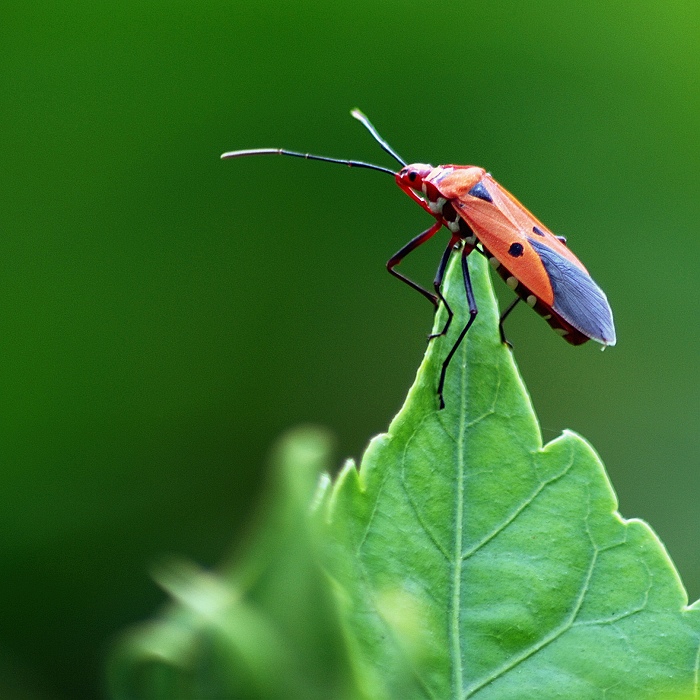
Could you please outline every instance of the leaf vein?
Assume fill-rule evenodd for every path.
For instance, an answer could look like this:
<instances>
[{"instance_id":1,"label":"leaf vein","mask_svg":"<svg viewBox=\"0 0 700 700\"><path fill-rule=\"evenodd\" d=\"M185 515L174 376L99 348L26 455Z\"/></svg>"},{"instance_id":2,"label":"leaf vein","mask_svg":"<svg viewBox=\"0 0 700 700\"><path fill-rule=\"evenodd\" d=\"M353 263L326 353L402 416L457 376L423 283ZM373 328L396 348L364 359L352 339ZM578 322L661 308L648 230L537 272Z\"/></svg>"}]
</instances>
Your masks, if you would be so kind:
<instances>
[{"instance_id":1,"label":"leaf vein","mask_svg":"<svg viewBox=\"0 0 700 700\"><path fill-rule=\"evenodd\" d=\"M367 520L367 523L362 536L356 547L356 554L360 553L369 535L379 507L380 498L389 475L388 471L384 476L384 477L377 490L373 508Z\"/></svg>"},{"instance_id":2,"label":"leaf vein","mask_svg":"<svg viewBox=\"0 0 700 700\"><path fill-rule=\"evenodd\" d=\"M599 550L594 548L589 567L578 594L576 602L567 620L537 643L527 649L510 661L506 663L483 680L475 684L462 695L463 699L471 697L504 674L510 671L550 644L555 641L572 628L583 604L598 558Z\"/></svg>"},{"instance_id":3,"label":"leaf vein","mask_svg":"<svg viewBox=\"0 0 700 700\"><path fill-rule=\"evenodd\" d=\"M460 400L459 426L457 446L457 480L455 492L454 515L454 529L455 533L453 565L451 625L450 629L452 661L453 665L453 697L457 697L462 693L463 687L462 644L460 629L462 567L463 560L461 556L464 518L465 444L467 426L466 421L467 409L467 372L462 371L460 378L461 389ZM462 353L464 363L470 344L470 338L463 343Z\"/></svg>"},{"instance_id":4,"label":"leaf vein","mask_svg":"<svg viewBox=\"0 0 700 700\"><path fill-rule=\"evenodd\" d=\"M508 516L490 532L485 535L482 539L462 554L462 559L465 560L473 555L495 538L519 517L536 499L547 487L555 483L567 475L573 466L574 462L574 452L571 450L569 461L561 471L550 478L541 482L529 496Z\"/></svg>"},{"instance_id":5,"label":"leaf vein","mask_svg":"<svg viewBox=\"0 0 700 700\"><path fill-rule=\"evenodd\" d=\"M400 459L401 463L400 468L400 481L408 502L419 524L435 547L443 556L447 563L451 562L451 557L427 523L422 514L410 491L406 477L406 455L413 440L427 418L424 417L418 424L413 432L407 439L402 453Z\"/></svg>"}]
</instances>

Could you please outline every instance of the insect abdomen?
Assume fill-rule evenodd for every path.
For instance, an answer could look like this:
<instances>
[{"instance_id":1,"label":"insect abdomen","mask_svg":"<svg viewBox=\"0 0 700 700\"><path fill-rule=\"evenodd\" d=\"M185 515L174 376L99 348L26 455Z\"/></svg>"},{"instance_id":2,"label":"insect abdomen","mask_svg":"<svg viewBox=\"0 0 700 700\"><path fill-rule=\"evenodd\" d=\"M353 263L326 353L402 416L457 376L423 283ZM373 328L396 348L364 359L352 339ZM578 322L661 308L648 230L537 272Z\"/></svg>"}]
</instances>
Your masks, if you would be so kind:
<instances>
[{"instance_id":1,"label":"insect abdomen","mask_svg":"<svg viewBox=\"0 0 700 700\"><path fill-rule=\"evenodd\" d=\"M549 306L535 295L524 285L484 247L484 251L491 265L511 289L536 312L545 319L550 326L569 343L576 346L586 342L591 339L566 321Z\"/></svg>"}]
</instances>

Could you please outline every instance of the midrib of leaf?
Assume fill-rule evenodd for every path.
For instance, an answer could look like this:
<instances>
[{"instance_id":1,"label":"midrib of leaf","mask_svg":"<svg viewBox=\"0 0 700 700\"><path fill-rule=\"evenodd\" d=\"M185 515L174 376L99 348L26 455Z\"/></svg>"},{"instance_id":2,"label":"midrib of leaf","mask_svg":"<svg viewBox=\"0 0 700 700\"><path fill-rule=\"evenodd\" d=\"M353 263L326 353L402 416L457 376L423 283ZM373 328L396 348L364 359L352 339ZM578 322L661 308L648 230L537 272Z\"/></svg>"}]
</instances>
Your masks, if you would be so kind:
<instances>
[{"instance_id":1,"label":"midrib of leaf","mask_svg":"<svg viewBox=\"0 0 700 700\"><path fill-rule=\"evenodd\" d=\"M455 530L453 562L453 591L452 600L451 631L453 675L453 697L457 698L462 694L463 680L462 655L460 626L462 569L463 560L462 549L464 510L464 444L467 426L466 414L467 378L467 372L461 372L461 388L460 423L458 445L458 463L455 502ZM465 339L462 351L463 353L468 341Z\"/></svg>"}]
</instances>

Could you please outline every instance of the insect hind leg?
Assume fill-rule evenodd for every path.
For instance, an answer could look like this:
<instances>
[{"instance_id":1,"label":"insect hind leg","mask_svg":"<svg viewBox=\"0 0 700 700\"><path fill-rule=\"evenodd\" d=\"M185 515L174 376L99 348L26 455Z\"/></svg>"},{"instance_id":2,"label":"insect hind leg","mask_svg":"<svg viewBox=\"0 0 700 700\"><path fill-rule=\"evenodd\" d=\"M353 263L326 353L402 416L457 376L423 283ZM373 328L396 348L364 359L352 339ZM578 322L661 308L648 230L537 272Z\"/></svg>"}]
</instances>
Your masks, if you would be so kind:
<instances>
[{"instance_id":1,"label":"insect hind leg","mask_svg":"<svg viewBox=\"0 0 700 700\"><path fill-rule=\"evenodd\" d=\"M503 325L505 320L521 300L521 297L516 297L501 315L499 321L499 331L501 339L501 342L508 346L511 349L513 349L513 345L506 337Z\"/></svg>"}]
</instances>

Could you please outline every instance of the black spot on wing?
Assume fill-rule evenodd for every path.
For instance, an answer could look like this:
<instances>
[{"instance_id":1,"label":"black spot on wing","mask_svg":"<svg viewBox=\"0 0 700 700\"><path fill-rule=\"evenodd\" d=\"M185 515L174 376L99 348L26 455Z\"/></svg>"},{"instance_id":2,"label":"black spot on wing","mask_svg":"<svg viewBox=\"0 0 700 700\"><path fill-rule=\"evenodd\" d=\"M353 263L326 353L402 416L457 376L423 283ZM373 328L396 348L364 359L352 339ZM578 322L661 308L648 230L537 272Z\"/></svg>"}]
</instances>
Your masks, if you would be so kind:
<instances>
[{"instance_id":1,"label":"black spot on wing","mask_svg":"<svg viewBox=\"0 0 700 700\"><path fill-rule=\"evenodd\" d=\"M541 259L553 287L554 301L552 307L561 317L587 336L605 345L614 345L617 340L610 306L604 293L588 274L547 246L533 238L527 238Z\"/></svg>"},{"instance_id":2,"label":"black spot on wing","mask_svg":"<svg viewBox=\"0 0 700 700\"><path fill-rule=\"evenodd\" d=\"M519 257L523 255L524 249L522 244L516 242L512 244L509 248L508 253L513 257Z\"/></svg>"},{"instance_id":3,"label":"black spot on wing","mask_svg":"<svg viewBox=\"0 0 700 700\"><path fill-rule=\"evenodd\" d=\"M491 196L482 182L478 182L469 190L467 194L481 199L488 202L492 202L493 201Z\"/></svg>"}]
</instances>

